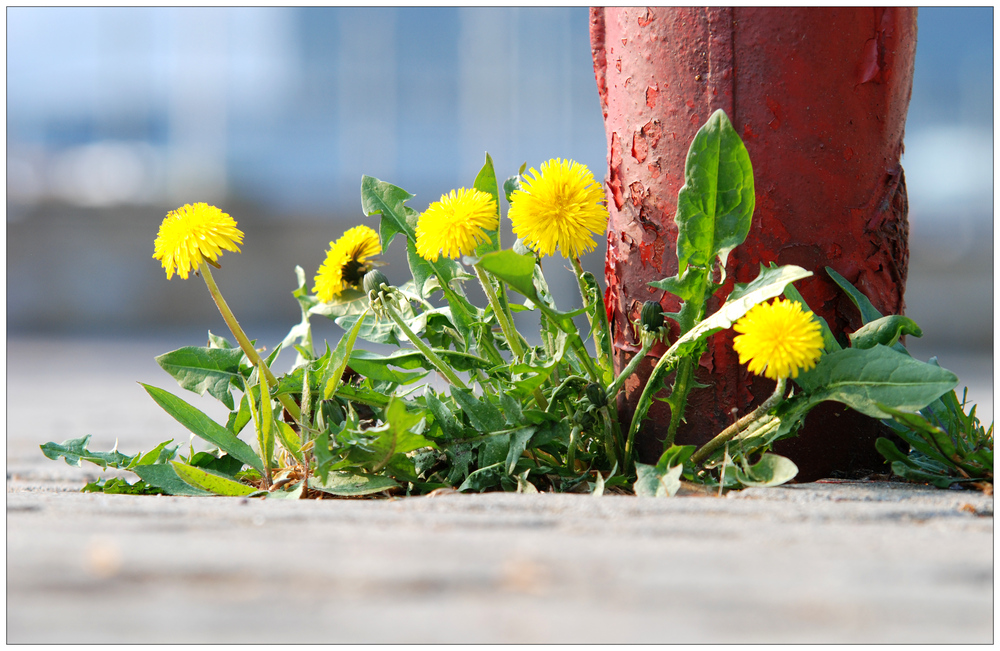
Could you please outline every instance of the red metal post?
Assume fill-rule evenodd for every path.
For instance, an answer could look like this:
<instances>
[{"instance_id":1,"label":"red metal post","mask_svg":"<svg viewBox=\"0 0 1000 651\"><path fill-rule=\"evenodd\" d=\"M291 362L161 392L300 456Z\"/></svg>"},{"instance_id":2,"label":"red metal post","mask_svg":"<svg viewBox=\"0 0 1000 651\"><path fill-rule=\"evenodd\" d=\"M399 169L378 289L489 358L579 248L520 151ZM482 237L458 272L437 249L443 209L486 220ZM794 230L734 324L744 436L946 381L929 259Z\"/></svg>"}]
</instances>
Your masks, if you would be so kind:
<instances>
[{"instance_id":1,"label":"red metal post","mask_svg":"<svg viewBox=\"0 0 1000 651\"><path fill-rule=\"evenodd\" d=\"M714 109L724 108L748 148L755 174L756 208L748 240L728 257L728 282L748 282L756 276L760 263L797 264L816 274L796 285L807 302L839 334L861 326L857 311L822 270L829 265L855 284L883 314L901 313L908 258L905 180L899 162L911 89L916 36L916 8L737 8L592 8L591 17L592 49L609 145L607 186L610 215L606 265L608 310L612 313L616 362L621 367L639 348L630 324L644 301L657 298L668 312L678 309L678 299L646 285L677 272L675 211L689 142ZM829 402L813 411L800 436L776 447L800 466L800 480L882 465L872 443L880 431L879 423ZM742 416L771 392L774 383L751 375L737 361L730 332L715 335L697 373L712 388L693 391L678 442L702 443L731 422L734 406ZM658 457L670 408L657 401L637 442L640 459L653 463ZM651 368L662 349L653 351L626 387L619 413L628 420Z\"/></svg>"}]
</instances>

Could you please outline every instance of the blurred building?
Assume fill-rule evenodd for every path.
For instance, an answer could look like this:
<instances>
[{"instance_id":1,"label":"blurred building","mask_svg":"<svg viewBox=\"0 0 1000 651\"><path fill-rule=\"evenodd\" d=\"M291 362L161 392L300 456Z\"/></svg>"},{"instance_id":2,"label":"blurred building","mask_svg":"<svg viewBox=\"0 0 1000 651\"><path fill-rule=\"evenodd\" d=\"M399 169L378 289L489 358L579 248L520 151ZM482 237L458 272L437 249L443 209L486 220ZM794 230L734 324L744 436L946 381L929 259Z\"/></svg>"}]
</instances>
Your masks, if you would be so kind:
<instances>
[{"instance_id":1,"label":"blurred building","mask_svg":"<svg viewBox=\"0 0 1000 651\"><path fill-rule=\"evenodd\" d=\"M248 233L243 255L227 255L221 282L236 311L247 321L293 323L299 312L286 293L294 287L293 265L301 264L310 276L321 261L325 244L361 219L359 185L362 173L376 176L417 194L411 205L420 210L443 192L470 184L489 150L502 180L524 162L534 166L553 156L574 158L604 176L606 144L592 68L586 8L12 8L7 9L7 320L10 331L104 331L202 323L217 316L211 303L191 296L201 291L176 280L167 283L151 254L157 226L167 210L191 201L214 201L236 217ZM910 199L912 257L907 309L931 337L960 344L992 345L993 8L922 8L904 162ZM599 248L585 263L600 275L604 252Z\"/></svg>"}]
</instances>

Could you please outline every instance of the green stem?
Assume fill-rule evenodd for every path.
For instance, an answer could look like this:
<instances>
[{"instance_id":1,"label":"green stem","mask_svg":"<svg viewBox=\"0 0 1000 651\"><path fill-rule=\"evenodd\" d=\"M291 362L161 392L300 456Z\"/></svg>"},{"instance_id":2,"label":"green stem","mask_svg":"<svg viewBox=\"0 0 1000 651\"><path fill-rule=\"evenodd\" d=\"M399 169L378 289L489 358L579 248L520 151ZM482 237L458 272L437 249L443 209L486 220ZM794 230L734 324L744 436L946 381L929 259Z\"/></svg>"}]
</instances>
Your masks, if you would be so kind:
<instances>
[{"instance_id":1,"label":"green stem","mask_svg":"<svg viewBox=\"0 0 1000 651\"><path fill-rule=\"evenodd\" d=\"M493 286L483 269L476 263L473 267L495 315L506 340L517 361L523 361L525 353L520 341L520 337L511 322L511 318L501 304Z\"/></svg>"},{"instance_id":2,"label":"green stem","mask_svg":"<svg viewBox=\"0 0 1000 651\"><path fill-rule=\"evenodd\" d=\"M473 265L476 274L482 286L508 344L517 362L525 361L525 351L521 343L519 332L513 327L511 315L507 313L505 306L500 303L492 284L483 269L478 264ZM536 387L532 392L533 397L538 407L544 412L547 408L547 402L540 389Z\"/></svg>"},{"instance_id":3,"label":"green stem","mask_svg":"<svg viewBox=\"0 0 1000 651\"><path fill-rule=\"evenodd\" d=\"M595 344L595 353L602 362L602 366L606 366L610 367L610 360L605 360L602 349L599 328L594 326L594 320L591 316L590 311L589 289L586 284L583 278L584 271L580 262L576 256L572 256L571 258L580 291L583 304L587 318L592 330L593 339ZM604 332L605 336L609 336L609 332ZM600 322L600 315L597 315Z\"/></svg>"},{"instance_id":4,"label":"green stem","mask_svg":"<svg viewBox=\"0 0 1000 651\"><path fill-rule=\"evenodd\" d=\"M202 261L198 269L205 281L210 293L227 325L233 334L247 358L253 366L262 368L266 375L269 386L278 387L278 381L260 356L239 324L222 295L206 262ZM288 394L280 394L276 397L296 422L301 422L301 415L300 408Z\"/></svg>"},{"instance_id":5,"label":"green stem","mask_svg":"<svg viewBox=\"0 0 1000 651\"><path fill-rule=\"evenodd\" d=\"M468 389L467 385L456 375L452 369L447 366L433 350L422 341L406 324L391 305L384 301L383 304L385 311L407 337L434 366L441 372L450 383L462 389Z\"/></svg>"},{"instance_id":6,"label":"green stem","mask_svg":"<svg viewBox=\"0 0 1000 651\"><path fill-rule=\"evenodd\" d=\"M643 343L641 350L635 355L630 360L623 370L621 371L607 391L608 401L615 399L623 384L635 371L638 366L647 355L657 340L650 338L647 343Z\"/></svg>"},{"instance_id":7,"label":"green stem","mask_svg":"<svg viewBox=\"0 0 1000 651\"><path fill-rule=\"evenodd\" d=\"M687 396L690 391L694 360L690 357L684 357L679 364L675 377L674 383L669 400L671 415L667 434L664 440L664 450L670 447L673 443L686 407Z\"/></svg>"},{"instance_id":8,"label":"green stem","mask_svg":"<svg viewBox=\"0 0 1000 651\"><path fill-rule=\"evenodd\" d=\"M693 454L690 460L696 465L700 464L726 443L738 435L744 427L763 416L783 399L786 386L787 378L779 378L775 390L768 399L753 411L725 429Z\"/></svg>"}]
</instances>

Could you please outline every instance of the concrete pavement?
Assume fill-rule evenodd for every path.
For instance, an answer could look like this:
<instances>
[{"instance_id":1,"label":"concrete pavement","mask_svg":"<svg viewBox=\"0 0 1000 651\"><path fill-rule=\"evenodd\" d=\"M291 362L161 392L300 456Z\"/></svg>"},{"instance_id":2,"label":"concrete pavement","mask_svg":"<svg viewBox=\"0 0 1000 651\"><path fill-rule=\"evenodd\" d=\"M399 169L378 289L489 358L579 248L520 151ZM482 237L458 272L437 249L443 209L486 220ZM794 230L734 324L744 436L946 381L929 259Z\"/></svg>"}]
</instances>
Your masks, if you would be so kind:
<instances>
[{"instance_id":1,"label":"concrete pavement","mask_svg":"<svg viewBox=\"0 0 1000 651\"><path fill-rule=\"evenodd\" d=\"M989 643L993 641L993 498L978 493L881 482L827 482L742 491L725 497L639 498L623 496L485 494L378 500L266 501L255 499L144 497L78 493L84 482L100 472L44 459L37 444L92 433L97 450L119 439L122 452L145 450L166 438L187 439L133 382L139 380L170 388L170 379L142 357L166 351L158 342L126 342L112 353L100 344L38 341L8 348L7 525L7 643L257 642L574 643L678 642ZM63 378L51 372L57 359L76 369ZM46 408L54 392L63 408Z\"/></svg>"}]
</instances>

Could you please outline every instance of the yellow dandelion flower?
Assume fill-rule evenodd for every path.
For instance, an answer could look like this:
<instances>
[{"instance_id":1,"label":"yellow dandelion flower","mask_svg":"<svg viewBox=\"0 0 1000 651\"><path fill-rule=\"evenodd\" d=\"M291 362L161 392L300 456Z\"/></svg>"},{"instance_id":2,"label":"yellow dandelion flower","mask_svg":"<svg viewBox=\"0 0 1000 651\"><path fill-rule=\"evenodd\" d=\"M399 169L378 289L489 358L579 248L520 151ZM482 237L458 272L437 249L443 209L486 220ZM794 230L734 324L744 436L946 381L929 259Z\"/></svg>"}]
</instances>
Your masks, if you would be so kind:
<instances>
[{"instance_id":1,"label":"yellow dandelion flower","mask_svg":"<svg viewBox=\"0 0 1000 651\"><path fill-rule=\"evenodd\" d=\"M738 320L733 329L740 334L735 337L733 347L738 354L740 364L749 363L748 368L752 373L776 380L780 378L796 378L800 370L811 370L820 358L824 345L819 322L813 318L812 312L804 312L798 302L781 299L776 299L773 303L756 305Z\"/></svg>"},{"instance_id":2,"label":"yellow dandelion flower","mask_svg":"<svg viewBox=\"0 0 1000 651\"><path fill-rule=\"evenodd\" d=\"M509 214L515 234L527 245L543 256L553 255L557 247L564 256L574 258L595 248L594 234L604 234L609 217L604 201L605 193L586 166L574 161L553 159L541 164L540 173L533 168L529 171L530 177L525 177L521 188L512 194Z\"/></svg>"},{"instance_id":3,"label":"yellow dandelion flower","mask_svg":"<svg viewBox=\"0 0 1000 651\"><path fill-rule=\"evenodd\" d=\"M488 232L498 229L497 207L492 195L475 189L469 190L463 188L441 196L440 201L433 202L420 217L416 229L416 249L418 254L425 259L433 262L438 260L440 253L452 259L473 253L480 244L488 238Z\"/></svg>"},{"instance_id":4,"label":"yellow dandelion flower","mask_svg":"<svg viewBox=\"0 0 1000 651\"><path fill-rule=\"evenodd\" d=\"M325 259L314 278L315 285L313 290L321 301L328 302L349 287L357 287L366 273L371 267L371 258L382 252L378 234L368 226L360 225L346 231L337 241L331 243Z\"/></svg>"},{"instance_id":5,"label":"yellow dandelion flower","mask_svg":"<svg viewBox=\"0 0 1000 651\"><path fill-rule=\"evenodd\" d=\"M153 258L161 261L169 280L175 272L185 280L191 271L196 269L206 260L216 263L223 250L239 252L238 244L242 244L243 232L237 228L237 222L218 208L204 203L187 204L169 212L161 224L155 241Z\"/></svg>"}]
</instances>

